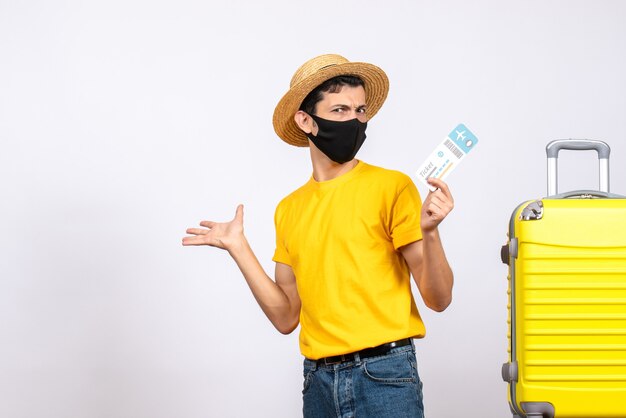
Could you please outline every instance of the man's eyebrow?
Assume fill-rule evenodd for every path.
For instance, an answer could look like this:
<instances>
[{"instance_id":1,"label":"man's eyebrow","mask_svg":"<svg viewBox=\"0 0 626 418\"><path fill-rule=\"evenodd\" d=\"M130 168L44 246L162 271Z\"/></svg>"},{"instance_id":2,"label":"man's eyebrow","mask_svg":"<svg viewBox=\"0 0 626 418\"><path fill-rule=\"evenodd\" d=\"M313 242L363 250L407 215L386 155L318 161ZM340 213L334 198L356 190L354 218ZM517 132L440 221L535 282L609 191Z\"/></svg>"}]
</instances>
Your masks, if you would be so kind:
<instances>
[{"instance_id":1,"label":"man's eyebrow","mask_svg":"<svg viewBox=\"0 0 626 418\"><path fill-rule=\"evenodd\" d=\"M350 105L339 103L332 105L332 107L340 107L350 109L351 107ZM359 109L366 108L367 106L366 104L362 104L357 106L354 108Z\"/></svg>"}]
</instances>

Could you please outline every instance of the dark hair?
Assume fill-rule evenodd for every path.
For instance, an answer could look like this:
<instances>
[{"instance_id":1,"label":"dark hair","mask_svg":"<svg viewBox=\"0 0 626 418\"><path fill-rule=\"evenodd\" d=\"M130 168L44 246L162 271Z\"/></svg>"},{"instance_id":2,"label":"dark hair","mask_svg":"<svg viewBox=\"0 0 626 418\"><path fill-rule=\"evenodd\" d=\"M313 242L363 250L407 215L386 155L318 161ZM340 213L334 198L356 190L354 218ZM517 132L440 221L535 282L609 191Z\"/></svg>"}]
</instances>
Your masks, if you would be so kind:
<instances>
[{"instance_id":1,"label":"dark hair","mask_svg":"<svg viewBox=\"0 0 626 418\"><path fill-rule=\"evenodd\" d=\"M321 101L325 92L332 93L336 93L340 91L343 86L348 86L355 87L360 86L364 87L364 83L362 79L356 76L350 75L341 75L330 79L321 84L308 94L303 101L299 109L309 114L315 114L316 110L316 106L319 101Z\"/></svg>"}]
</instances>

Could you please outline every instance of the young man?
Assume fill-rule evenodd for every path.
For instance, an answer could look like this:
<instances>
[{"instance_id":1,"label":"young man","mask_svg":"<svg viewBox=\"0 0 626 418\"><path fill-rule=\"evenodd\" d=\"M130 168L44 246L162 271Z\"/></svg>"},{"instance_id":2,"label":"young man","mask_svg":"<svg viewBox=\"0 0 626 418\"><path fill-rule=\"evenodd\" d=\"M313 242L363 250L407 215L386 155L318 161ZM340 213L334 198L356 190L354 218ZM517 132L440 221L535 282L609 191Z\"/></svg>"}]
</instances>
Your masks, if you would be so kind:
<instances>
[{"instance_id":1,"label":"young man","mask_svg":"<svg viewBox=\"0 0 626 418\"><path fill-rule=\"evenodd\" d=\"M423 417L421 382L418 375L413 339L425 336L425 329L413 299L410 281L411 274L426 305L436 311L443 311L451 301L453 275L446 259L437 228L453 207L453 200L446 183L432 178L429 182L438 189L428 195L423 204L414 183L405 174L372 166L354 158L364 140L367 123L379 110L388 95L388 78L381 69L371 64L350 62L339 55L324 55L309 60L297 70L286 93L275 108L273 123L277 136L293 146L309 146L313 170L312 179L280 202L276 210L275 282L266 274L256 258L243 233L243 206L238 206L233 221L222 223L203 221L200 228L189 228L182 245L210 245L227 250L239 267L253 294L267 317L281 333L291 333L300 323L300 346L304 359L303 411L306 418L347 417Z\"/></svg>"}]
</instances>

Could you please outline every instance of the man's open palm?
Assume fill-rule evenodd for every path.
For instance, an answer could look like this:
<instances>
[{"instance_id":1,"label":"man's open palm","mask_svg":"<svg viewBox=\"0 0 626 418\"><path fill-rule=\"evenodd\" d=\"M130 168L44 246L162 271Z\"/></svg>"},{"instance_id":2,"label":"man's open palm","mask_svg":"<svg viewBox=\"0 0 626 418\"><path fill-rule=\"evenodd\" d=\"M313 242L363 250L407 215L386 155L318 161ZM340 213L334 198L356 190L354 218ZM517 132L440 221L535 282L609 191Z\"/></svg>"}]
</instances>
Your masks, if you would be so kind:
<instances>
[{"instance_id":1,"label":"man's open palm","mask_svg":"<svg viewBox=\"0 0 626 418\"><path fill-rule=\"evenodd\" d=\"M183 237L182 244L186 246L190 246L207 245L223 249L228 250L241 243L243 239L243 205L239 205L236 210L235 218L229 222L220 223L212 221L203 221L199 224L204 228L190 228L185 231L191 236Z\"/></svg>"}]
</instances>

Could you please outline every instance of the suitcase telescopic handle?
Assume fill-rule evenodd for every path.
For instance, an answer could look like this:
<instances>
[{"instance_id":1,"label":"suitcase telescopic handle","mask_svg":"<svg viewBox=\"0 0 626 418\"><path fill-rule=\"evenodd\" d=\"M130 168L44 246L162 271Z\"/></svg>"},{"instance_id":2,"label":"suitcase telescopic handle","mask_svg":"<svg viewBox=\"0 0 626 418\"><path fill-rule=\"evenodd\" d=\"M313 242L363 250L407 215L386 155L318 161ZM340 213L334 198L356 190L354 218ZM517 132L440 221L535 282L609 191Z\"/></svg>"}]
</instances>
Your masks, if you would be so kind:
<instances>
[{"instance_id":1,"label":"suitcase telescopic handle","mask_svg":"<svg viewBox=\"0 0 626 418\"><path fill-rule=\"evenodd\" d=\"M548 196L552 196L557 194L558 183L557 168L557 163L559 151L563 149L570 150L593 150L597 151L599 162L599 191L609 193L609 161L610 149L609 145L602 141L585 139L562 139L550 142L546 148L548 164L548 171L547 175L548 183Z\"/></svg>"}]
</instances>

